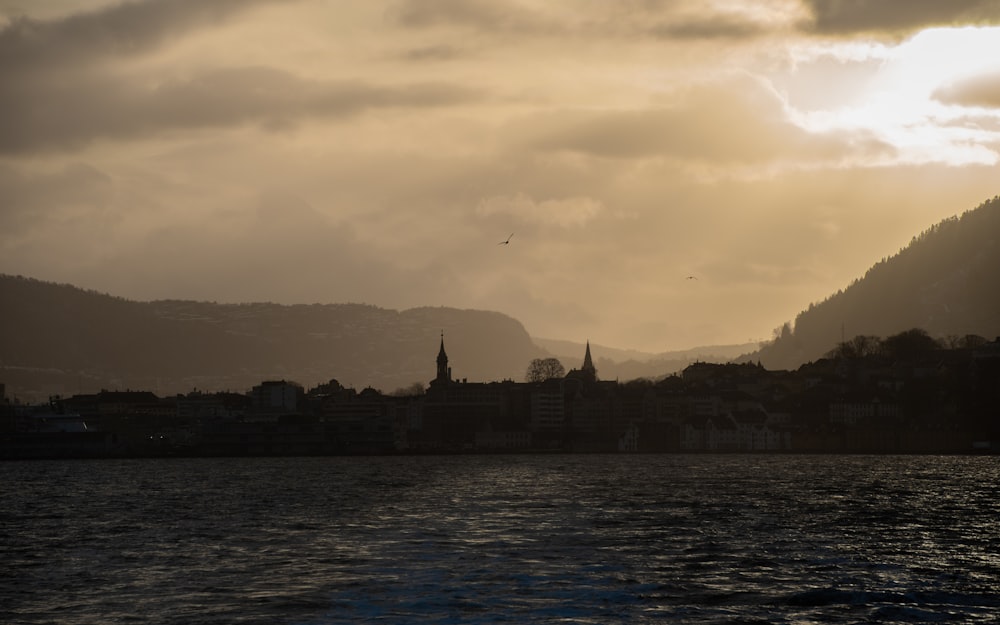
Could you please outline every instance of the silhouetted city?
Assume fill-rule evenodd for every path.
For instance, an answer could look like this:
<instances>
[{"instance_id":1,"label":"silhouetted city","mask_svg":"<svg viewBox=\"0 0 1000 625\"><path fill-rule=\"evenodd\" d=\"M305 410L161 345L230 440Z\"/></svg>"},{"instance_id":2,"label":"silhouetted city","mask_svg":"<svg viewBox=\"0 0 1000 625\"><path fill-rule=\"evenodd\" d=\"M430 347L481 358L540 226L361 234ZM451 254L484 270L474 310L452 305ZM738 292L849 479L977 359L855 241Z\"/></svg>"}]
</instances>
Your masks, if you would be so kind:
<instances>
[{"instance_id":1,"label":"silhouetted city","mask_svg":"<svg viewBox=\"0 0 1000 625\"><path fill-rule=\"evenodd\" d=\"M512 380L477 382L454 376L442 334L436 358L436 376L426 385L419 384L387 394L370 387L357 391L333 379L308 390L291 380L266 380L244 393L198 391L162 398L149 391L119 390L52 398L48 405L25 405L5 399L0 449L4 458L198 455L330 455L353 454L562 452L776 452L995 453L1000 436L1000 342L969 335L944 346L916 328L887 338L860 336L842 343L826 357L791 371L769 371L758 364L697 363L661 380L606 381L599 378L588 343L580 365L564 374L557 359L536 359L529 364L525 383Z\"/></svg>"}]
</instances>

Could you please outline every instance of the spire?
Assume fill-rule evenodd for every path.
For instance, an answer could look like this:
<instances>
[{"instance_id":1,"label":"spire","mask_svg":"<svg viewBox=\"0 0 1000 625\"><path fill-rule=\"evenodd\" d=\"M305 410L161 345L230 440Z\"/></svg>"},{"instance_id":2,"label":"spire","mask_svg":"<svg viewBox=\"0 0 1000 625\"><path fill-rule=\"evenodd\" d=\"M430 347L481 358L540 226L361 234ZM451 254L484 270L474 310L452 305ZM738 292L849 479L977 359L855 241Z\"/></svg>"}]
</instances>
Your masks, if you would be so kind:
<instances>
[{"instance_id":1,"label":"spire","mask_svg":"<svg viewBox=\"0 0 1000 625\"><path fill-rule=\"evenodd\" d=\"M596 380L596 369L593 363L590 348L589 339L586 344L586 350L583 364L580 370L585 373L587 377L593 380Z\"/></svg>"},{"instance_id":2,"label":"spire","mask_svg":"<svg viewBox=\"0 0 1000 625\"><path fill-rule=\"evenodd\" d=\"M448 366L448 358L445 350L442 331L439 351L436 362L437 362L437 375L435 381L440 382L450 382L450 370Z\"/></svg>"}]
</instances>

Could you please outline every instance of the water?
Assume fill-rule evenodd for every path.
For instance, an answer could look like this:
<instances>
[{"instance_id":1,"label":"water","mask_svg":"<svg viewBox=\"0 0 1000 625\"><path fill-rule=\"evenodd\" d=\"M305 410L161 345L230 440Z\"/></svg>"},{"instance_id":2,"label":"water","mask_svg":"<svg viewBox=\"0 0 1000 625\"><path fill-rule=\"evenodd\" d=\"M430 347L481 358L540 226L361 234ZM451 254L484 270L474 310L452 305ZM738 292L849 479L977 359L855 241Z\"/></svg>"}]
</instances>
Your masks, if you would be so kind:
<instances>
[{"instance_id":1,"label":"water","mask_svg":"<svg viewBox=\"0 0 1000 625\"><path fill-rule=\"evenodd\" d=\"M754 456L660 455L656 456L548 456L190 459L0 463L0 622L7 623L630 623L982 623L1000 621L1000 457Z\"/></svg>"}]
</instances>

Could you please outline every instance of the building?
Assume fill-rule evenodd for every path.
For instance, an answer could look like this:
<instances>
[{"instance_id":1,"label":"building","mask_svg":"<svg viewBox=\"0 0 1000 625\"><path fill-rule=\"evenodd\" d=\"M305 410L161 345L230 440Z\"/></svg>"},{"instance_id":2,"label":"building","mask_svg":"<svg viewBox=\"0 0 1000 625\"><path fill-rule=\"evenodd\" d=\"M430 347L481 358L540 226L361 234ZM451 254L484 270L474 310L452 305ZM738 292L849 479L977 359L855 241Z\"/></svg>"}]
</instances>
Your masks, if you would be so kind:
<instances>
[{"instance_id":1,"label":"building","mask_svg":"<svg viewBox=\"0 0 1000 625\"><path fill-rule=\"evenodd\" d=\"M480 383L453 379L442 332L439 350L436 360L436 376L430 383L424 399L420 431L410 431L408 437L411 448L453 450L471 450L477 447L477 432L518 432L527 428L511 428L511 393L514 382L498 382Z\"/></svg>"},{"instance_id":2,"label":"building","mask_svg":"<svg viewBox=\"0 0 1000 625\"><path fill-rule=\"evenodd\" d=\"M305 394L303 387L295 382L281 381L265 381L251 389L251 410L259 415L269 415L290 414L298 412L301 408Z\"/></svg>"}]
</instances>

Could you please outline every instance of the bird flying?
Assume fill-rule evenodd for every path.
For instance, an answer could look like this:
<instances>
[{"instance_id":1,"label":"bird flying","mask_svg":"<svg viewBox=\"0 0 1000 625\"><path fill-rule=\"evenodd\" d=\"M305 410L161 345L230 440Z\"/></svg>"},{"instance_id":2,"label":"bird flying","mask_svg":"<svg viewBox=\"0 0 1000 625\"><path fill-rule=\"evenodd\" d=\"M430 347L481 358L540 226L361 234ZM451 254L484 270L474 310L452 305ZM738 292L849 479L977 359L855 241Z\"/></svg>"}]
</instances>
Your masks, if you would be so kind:
<instances>
[{"instance_id":1,"label":"bird flying","mask_svg":"<svg viewBox=\"0 0 1000 625\"><path fill-rule=\"evenodd\" d=\"M507 238L507 239L498 243L498 245L509 245L510 240L513 235L513 233L511 233Z\"/></svg>"}]
</instances>

